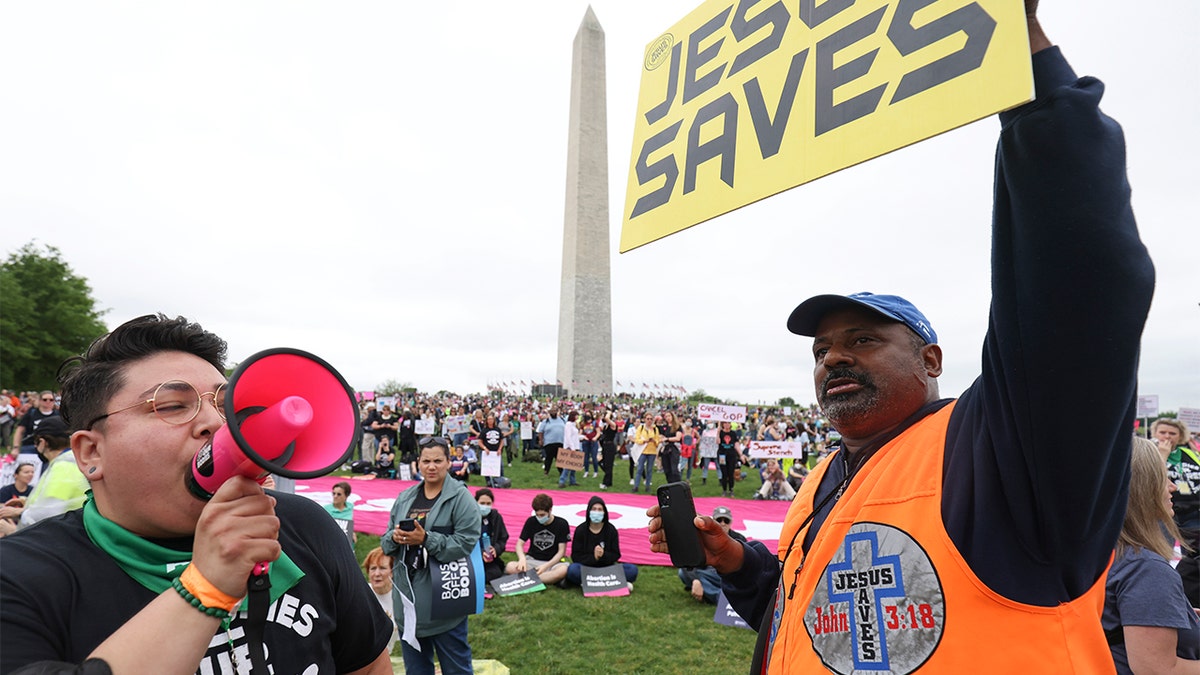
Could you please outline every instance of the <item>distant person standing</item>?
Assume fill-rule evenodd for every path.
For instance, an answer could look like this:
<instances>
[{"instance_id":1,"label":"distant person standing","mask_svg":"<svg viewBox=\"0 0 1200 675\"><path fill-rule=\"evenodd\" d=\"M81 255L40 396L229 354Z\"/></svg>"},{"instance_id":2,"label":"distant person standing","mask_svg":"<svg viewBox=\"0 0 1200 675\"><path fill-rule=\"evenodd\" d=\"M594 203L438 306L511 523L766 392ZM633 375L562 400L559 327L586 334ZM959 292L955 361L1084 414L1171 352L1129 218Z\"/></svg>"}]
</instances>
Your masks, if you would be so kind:
<instances>
[{"instance_id":1,"label":"distant person standing","mask_svg":"<svg viewBox=\"0 0 1200 675\"><path fill-rule=\"evenodd\" d=\"M610 410L606 411L599 422L600 434L601 459L600 464L603 475L599 488L604 491L613 484L613 466L617 450L616 440L618 433L618 428Z\"/></svg>"},{"instance_id":2,"label":"distant person standing","mask_svg":"<svg viewBox=\"0 0 1200 675\"><path fill-rule=\"evenodd\" d=\"M377 442L375 429L380 419L375 402L366 402L365 412L360 423L362 431L360 444L361 450L361 458L373 464L376 460Z\"/></svg>"},{"instance_id":3,"label":"distant person standing","mask_svg":"<svg viewBox=\"0 0 1200 675\"><path fill-rule=\"evenodd\" d=\"M649 412L644 414L643 423L637 427L634 437L634 443L642 448L638 458L635 472L633 493L638 493L642 480L645 480L647 493L649 493L652 486L654 467L657 458L659 438L660 438L658 430L654 423L654 416Z\"/></svg>"},{"instance_id":4,"label":"distant person standing","mask_svg":"<svg viewBox=\"0 0 1200 675\"><path fill-rule=\"evenodd\" d=\"M434 669L433 654L436 650L442 674L473 673L467 616L433 618L434 593L431 567L460 560L469 555L479 541L481 524L479 511L469 490L459 481L447 479L450 463L449 440L439 437L421 439L418 464L422 480L399 495L391 510L388 534L379 539L383 552L394 558L393 583L406 610L395 617L401 629L405 671L411 675L433 675Z\"/></svg>"},{"instance_id":5,"label":"distant person standing","mask_svg":"<svg viewBox=\"0 0 1200 675\"><path fill-rule=\"evenodd\" d=\"M581 436L580 431L576 424L578 417L577 411L572 411L568 416L564 429L563 443L562 447L567 450L577 451L581 451ZM569 481L570 486L577 486L576 471L571 469L563 469L560 467L560 476L558 482L559 487L565 487Z\"/></svg>"},{"instance_id":6,"label":"distant person standing","mask_svg":"<svg viewBox=\"0 0 1200 675\"><path fill-rule=\"evenodd\" d=\"M20 454L31 455L35 454L33 434L44 419L59 416L53 391L46 390L41 392L37 399L37 405L29 410L18 422L13 438L13 447L17 449Z\"/></svg>"},{"instance_id":7,"label":"distant person standing","mask_svg":"<svg viewBox=\"0 0 1200 675\"><path fill-rule=\"evenodd\" d=\"M12 436L12 430L16 420L16 411L11 402L11 394L7 389L0 392L0 448L7 449L11 446Z\"/></svg>"},{"instance_id":8,"label":"distant person standing","mask_svg":"<svg viewBox=\"0 0 1200 675\"><path fill-rule=\"evenodd\" d=\"M548 417L541 422L537 429L539 444L543 449L544 457L544 474L548 476L550 468L556 459L557 453L563 446L566 422L559 416L559 410L557 406L551 406Z\"/></svg>"},{"instance_id":9,"label":"distant person standing","mask_svg":"<svg viewBox=\"0 0 1200 675\"><path fill-rule=\"evenodd\" d=\"M501 456L502 447L504 440L503 430L498 424L495 412L488 412L483 426L479 430L476 442L480 452L479 460L481 465L485 457L495 457L499 461L501 474L503 476L503 462ZM485 476L486 486L496 488L494 476Z\"/></svg>"},{"instance_id":10,"label":"distant person standing","mask_svg":"<svg viewBox=\"0 0 1200 675\"><path fill-rule=\"evenodd\" d=\"M734 494L734 488L736 473L742 463L738 445L740 438L739 432L732 430L730 422L722 421L717 435L718 447L718 457L721 463L719 471L723 497L733 498Z\"/></svg>"},{"instance_id":11,"label":"distant person standing","mask_svg":"<svg viewBox=\"0 0 1200 675\"><path fill-rule=\"evenodd\" d=\"M1200 605L1200 455L1189 444L1189 430L1185 423L1177 419L1160 418L1151 425L1151 435L1166 463L1168 477L1175 487L1172 497L1174 520L1179 529L1181 538L1188 546L1183 549L1183 555L1176 567L1177 572L1183 580L1185 591L1195 605Z\"/></svg>"}]
</instances>

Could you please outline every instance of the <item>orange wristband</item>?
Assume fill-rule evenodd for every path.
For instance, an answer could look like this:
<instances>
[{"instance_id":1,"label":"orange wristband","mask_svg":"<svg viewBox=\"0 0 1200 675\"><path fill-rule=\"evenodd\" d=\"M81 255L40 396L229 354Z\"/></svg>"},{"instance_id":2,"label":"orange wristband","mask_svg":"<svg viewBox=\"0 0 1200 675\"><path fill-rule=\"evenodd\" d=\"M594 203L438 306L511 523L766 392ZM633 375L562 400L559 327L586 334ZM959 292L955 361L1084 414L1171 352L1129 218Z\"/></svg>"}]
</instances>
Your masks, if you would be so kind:
<instances>
[{"instance_id":1,"label":"orange wristband","mask_svg":"<svg viewBox=\"0 0 1200 675\"><path fill-rule=\"evenodd\" d=\"M232 613L237 606L241 602L241 598L232 597L219 590L206 579L193 564L189 564L181 575L179 579L184 588L205 607L220 609Z\"/></svg>"}]
</instances>

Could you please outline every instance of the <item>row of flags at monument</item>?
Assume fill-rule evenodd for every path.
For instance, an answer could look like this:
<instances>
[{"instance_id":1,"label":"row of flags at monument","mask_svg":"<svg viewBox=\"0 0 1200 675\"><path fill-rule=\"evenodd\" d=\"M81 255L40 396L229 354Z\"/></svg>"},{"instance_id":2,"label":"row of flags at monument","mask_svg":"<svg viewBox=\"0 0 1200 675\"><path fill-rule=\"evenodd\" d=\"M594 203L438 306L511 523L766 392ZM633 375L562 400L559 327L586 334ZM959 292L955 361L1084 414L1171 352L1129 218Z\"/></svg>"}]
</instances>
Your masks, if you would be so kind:
<instances>
[{"instance_id":1,"label":"row of flags at monument","mask_svg":"<svg viewBox=\"0 0 1200 675\"><path fill-rule=\"evenodd\" d=\"M549 381L530 379L529 381L521 380L492 382L488 383L488 389L519 390L532 386L549 386L554 383L560 386L565 386L562 380L557 380L553 383ZM686 388L680 385L668 384L650 384L642 381L640 389L671 394L687 394ZM614 384L617 388L637 390L639 385L632 381L625 383L614 380ZM570 386L575 387L579 385L580 381L572 380ZM601 386L608 386L608 380L600 381ZM587 385L591 386L592 380L585 380Z\"/></svg>"}]
</instances>

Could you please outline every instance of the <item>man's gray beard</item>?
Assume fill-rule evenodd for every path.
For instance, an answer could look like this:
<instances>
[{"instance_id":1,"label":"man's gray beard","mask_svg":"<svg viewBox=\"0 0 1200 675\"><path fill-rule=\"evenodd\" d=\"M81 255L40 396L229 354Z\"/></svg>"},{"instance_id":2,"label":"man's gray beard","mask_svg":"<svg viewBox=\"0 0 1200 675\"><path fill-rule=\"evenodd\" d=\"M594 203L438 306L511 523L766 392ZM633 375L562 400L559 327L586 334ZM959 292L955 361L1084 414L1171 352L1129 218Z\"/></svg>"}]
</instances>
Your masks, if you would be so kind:
<instances>
[{"instance_id":1,"label":"man's gray beard","mask_svg":"<svg viewBox=\"0 0 1200 675\"><path fill-rule=\"evenodd\" d=\"M873 413L878 407L880 401L878 389L871 385L864 385L863 389L848 395L838 395L832 396L822 395L819 400L822 411L829 420L831 425L838 430L854 426L854 423Z\"/></svg>"}]
</instances>

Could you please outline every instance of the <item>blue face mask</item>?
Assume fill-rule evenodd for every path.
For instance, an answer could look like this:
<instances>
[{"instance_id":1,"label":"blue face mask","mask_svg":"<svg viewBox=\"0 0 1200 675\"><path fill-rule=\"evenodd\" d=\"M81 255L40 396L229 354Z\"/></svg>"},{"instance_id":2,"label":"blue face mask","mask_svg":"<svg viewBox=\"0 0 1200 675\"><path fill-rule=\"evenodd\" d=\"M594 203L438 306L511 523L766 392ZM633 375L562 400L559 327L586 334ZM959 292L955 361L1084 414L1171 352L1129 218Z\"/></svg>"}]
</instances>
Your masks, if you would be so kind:
<instances>
[{"instance_id":1,"label":"blue face mask","mask_svg":"<svg viewBox=\"0 0 1200 675\"><path fill-rule=\"evenodd\" d=\"M488 516L492 510L492 506L490 505L478 504L482 516Z\"/></svg>"},{"instance_id":2,"label":"blue face mask","mask_svg":"<svg viewBox=\"0 0 1200 675\"><path fill-rule=\"evenodd\" d=\"M592 523L599 523L603 522L605 513L598 511L589 511L589 518Z\"/></svg>"},{"instance_id":3,"label":"blue face mask","mask_svg":"<svg viewBox=\"0 0 1200 675\"><path fill-rule=\"evenodd\" d=\"M541 517L543 516L536 516L537 521L541 524L545 525L549 523L552 518L549 516Z\"/></svg>"}]
</instances>

